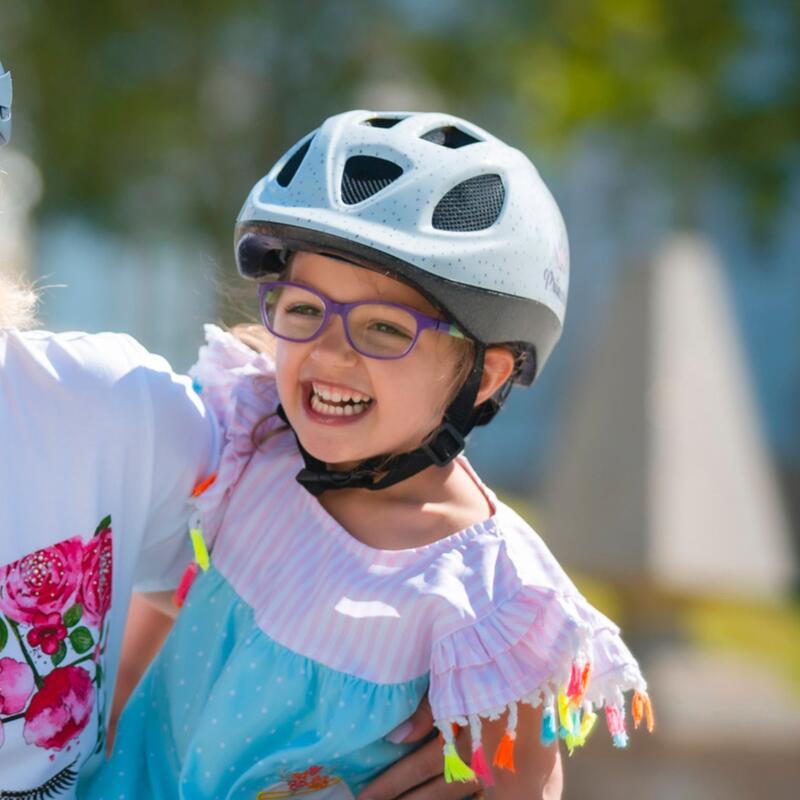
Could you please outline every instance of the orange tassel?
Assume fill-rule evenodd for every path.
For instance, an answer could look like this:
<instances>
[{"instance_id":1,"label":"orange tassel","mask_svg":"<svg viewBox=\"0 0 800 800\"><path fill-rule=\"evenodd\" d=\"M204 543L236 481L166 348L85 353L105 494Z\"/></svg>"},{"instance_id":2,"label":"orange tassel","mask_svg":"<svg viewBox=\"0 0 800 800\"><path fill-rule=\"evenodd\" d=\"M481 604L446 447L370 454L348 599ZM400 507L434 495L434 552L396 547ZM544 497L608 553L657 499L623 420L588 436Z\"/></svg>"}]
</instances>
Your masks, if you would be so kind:
<instances>
[{"instance_id":1,"label":"orange tassel","mask_svg":"<svg viewBox=\"0 0 800 800\"><path fill-rule=\"evenodd\" d=\"M215 481L217 477L217 473L213 473L208 477L194 486L191 497L196 498L203 494Z\"/></svg>"},{"instance_id":2,"label":"orange tassel","mask_svg":"<svg viewBox=\"0 0 800 800\"><path fill-rule=\"evenodd\" d=\"M514 744L515 736L511 733L507 731L500 742L494 756L493 764L501 768L506 769L515 774L514 756Z\"/></svg>"},{"instance_id":3,"label":"orange tassel","mask_svg":"<svg viewBox=\"0 0 800 800\"><path fill-rule=\"evenodd\" d=\"M591 671L591 662L586 662L583 668L581 679L581 696L585 695Z\"/></svg>"},{"instance_id":4,"label":"orange tassel","mask_svg":"<svg viewBox=\"0 0 800 800\"><path fill-rule=\"evenodd\" d=\"M650 699L647 694L635 691L632 701L632 714L635 727L637 730L643 718L645 719L648 732L652 733L654 729L654 716Z\"/></svg>"},{"instance_id":5,"label":"orange tassel","mask_svg":"<svg viewBox=\"0 0 800 800\"><path fill-rule=\"evenodd\" d=\"M635 729L638 729L644 714L644 700L642 695L640 692L636 691L633 696L631 708Z\"/></svg>"},{"instance_id":6,"label":"orange tassel","mask_svg":"<svg viewBox=\"0 0 800 800\"><path fill-rule=\"evenodd\" d=\"M644 693L644 708L648 733L652 733L655 726L653 708L649 696Z\"/></svg>"}]
</instances>

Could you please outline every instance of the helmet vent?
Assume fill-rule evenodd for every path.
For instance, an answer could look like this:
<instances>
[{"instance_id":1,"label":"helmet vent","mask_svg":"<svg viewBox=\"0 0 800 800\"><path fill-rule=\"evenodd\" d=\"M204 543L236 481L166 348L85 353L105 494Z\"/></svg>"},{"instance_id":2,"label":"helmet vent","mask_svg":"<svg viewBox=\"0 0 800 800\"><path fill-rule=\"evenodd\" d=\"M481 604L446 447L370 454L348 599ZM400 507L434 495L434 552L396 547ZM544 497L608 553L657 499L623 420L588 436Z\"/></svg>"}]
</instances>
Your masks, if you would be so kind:
<instances>
[{"instance_id":1,"label":"helmet vent","mask_svg":"<svg viewBox=\"0 0 800 800\"><path fill-rule=\"evenodd\" d=\"M495 223L501 212L505 196L505 190L501 177L496 174L486 174L473 177L457 185L445 194L434 210L432 220L433 227L440 230L459 231L473 231L486 229Z\"/></svg>"},{"instance_id":2,"label":"helmet vent","mask_svg":"<svg viewBox=\"0 0 800 800\"><path fill-rule=\"evenodd\" d=\"M290 183L297 171L307 152L314 137L313 134L301 145L294 152L287 161L279 173L276 179L279 185L286 188Z\"/></svg>"},{"instance_id":3,"label":"helmet vent","mask_svg":"<svg viewBox=\"0 0 800 800\"><path fill-rule=\"evenodd\" d=\"M446 126L431 130L420 137L425 140L444 147L455 149L474 143L481 141L469 134L454 126Z\"/></svg>"},{"instance_id":4,"label":"helmet vent","mask_svg":"<svg viewBox=\"0 0 800 800\"><path fill-rule=\"evenodd\" d=\"M390 128L402 121L405 117L373 117L364 121L360 124L378 128Z\"/></svg>"},{"instance_id":5,"label":"helmet vent","mask_svg":"<svg viewBox=\"0 0 800 800\"><path fill-rule=\"evenodd\" d=\"M348 159L345 166L341 187L342 199L348 205L359 203L387 187L403 173L403 169L399 165L387 160L371 156L353 156Z\"/></svg>"}]
</instances>

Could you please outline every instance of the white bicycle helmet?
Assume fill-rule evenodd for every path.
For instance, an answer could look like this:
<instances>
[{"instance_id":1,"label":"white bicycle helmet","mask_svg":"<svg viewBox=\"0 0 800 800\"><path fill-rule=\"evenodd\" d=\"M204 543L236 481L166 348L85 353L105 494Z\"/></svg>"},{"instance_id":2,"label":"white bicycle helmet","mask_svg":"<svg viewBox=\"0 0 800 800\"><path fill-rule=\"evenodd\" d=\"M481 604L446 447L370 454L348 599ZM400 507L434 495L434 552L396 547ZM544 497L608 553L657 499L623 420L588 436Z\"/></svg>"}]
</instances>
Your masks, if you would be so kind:
<instances>
[{"instance_id":1,"label":"white bicycle helmet","mask_svg":"<svg viewBox=\"0 0 800 800\"><path fill-rule=\"evenodd\" d=\"M0 61L0 147L10 141L11 131L12 80L10 72L4 70L2 63Z\"/></svg>"},{"instance_id":2,"label":"white bicycle helmet","mask_svg":"<svg viewBox=\"0 0 800 800\"><path fill-rule=\"evenodd\" d=\"M429 443L418 450L395 458L389 475L376 482L373 467L386 459L371 459L352 473L332 473L304 451L308 474L297 478L314 493L347 485L381 489L432 464L447 464L464 446L464 438L473 426L489 421L500 404L485 404L477 413L473 405L482 373L484 348L497 343L508 346L518 356L513 381L528 386L539 373L558 340L564 320L569 275L567 234L558 206L528 157L471 123L448 114L352 111L331 117L292 147L252 189L236 221L235 250L238 269L244 277L268 281L284 272L288 251L307 250L333 255L389 274L414 286L476 343L476 365Z\"/></svg>"}]
</instances>

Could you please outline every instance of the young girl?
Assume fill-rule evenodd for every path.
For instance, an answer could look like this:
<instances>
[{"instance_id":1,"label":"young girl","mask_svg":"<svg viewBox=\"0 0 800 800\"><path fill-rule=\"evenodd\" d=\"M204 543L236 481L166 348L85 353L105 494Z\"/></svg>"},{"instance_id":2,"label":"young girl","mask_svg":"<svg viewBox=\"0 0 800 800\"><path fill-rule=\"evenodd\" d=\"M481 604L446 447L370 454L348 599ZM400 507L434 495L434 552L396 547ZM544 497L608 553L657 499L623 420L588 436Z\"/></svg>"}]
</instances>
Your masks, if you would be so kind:
<instances>
[{"instance_id":1,"label":"young girl","mask_svg":"<svg viewBox=\"0 0 800 800\"><path fill-rule=\"evenodd\" d=\"M556 738L563 737L569 750L583 743L602 705L615 745L626 744L623 691L634 690L633 719L652 721L644 680L613 624L585 601L532 529L482 483L461 453L469 430L492 419L513 383L528 385L537 377L561 332L568 280L567 240L555 201L526 157L470 123L442 114L374 114L355 110L329 119L281 159L251 191L236 228L236 261L243 276L256 279L265 326L275 338L275 360L211 326L193 376L225 431L225 446L216 479L196 499L213 562L199 546L197 574L173 633L123 713L114 755L85 793L91 798L349 798L408 749L385 738L428 694L442 743L446 781L481 780L497 798L542 796L558 782ZM471 753L458 753L454 733L467 727Z\"/></svg>"}]
</instances>

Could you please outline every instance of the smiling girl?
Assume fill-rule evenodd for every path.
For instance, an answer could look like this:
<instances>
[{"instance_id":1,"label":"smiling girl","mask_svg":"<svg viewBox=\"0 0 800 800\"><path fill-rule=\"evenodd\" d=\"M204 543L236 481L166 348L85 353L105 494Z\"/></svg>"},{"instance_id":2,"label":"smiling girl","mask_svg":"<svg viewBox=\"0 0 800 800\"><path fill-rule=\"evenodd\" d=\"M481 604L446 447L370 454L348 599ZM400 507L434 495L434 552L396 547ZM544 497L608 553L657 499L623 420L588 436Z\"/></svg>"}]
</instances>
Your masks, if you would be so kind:
<instances>
[{"instance_id":1,"label":"smiling girl","mask_svg":"<svg viewBox=\"0 0 800 800\"><path fill-rule=\"evenodd\" d=\"M493 419L512 384L529 385L540 372L561 332L568 279L566 233L553 199L529 159L469 122L441 114L382 114L354 111L331 118L284 156L252 190L235 229L239 272L257 281L264 325L275 341L273 360L210 325L194 376L225 432L225 447L216 480L196 499L213 562L199 547L197 573L174 631L123 713L113 759L86 790L87 797L350 798L410 748L386 738L428 694L440 736L446 782L465 781L464 794L481 783L491 798L558 797L561 783L558 738L571 750L584 742L602 705L615 745L626 744L623 691L634 690L634 719L650 715L645 683L616 626L586 602L533 530L482 483L461 452L470 429Z\"/></svg>"}]
</instances>

